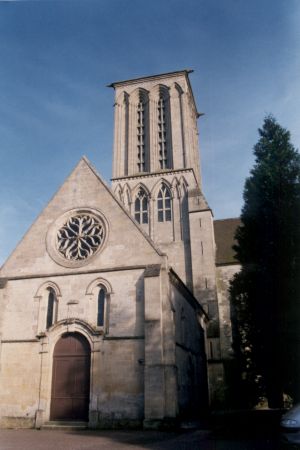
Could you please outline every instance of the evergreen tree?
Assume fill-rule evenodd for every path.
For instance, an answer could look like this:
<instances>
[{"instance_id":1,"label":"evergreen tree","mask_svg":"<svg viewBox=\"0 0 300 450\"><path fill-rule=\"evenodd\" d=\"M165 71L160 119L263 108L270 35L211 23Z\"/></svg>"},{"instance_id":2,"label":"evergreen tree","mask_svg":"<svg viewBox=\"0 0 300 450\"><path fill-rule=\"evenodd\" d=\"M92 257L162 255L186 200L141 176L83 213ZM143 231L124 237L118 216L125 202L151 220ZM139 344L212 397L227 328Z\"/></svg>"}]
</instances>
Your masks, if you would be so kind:
<instances>
[{"instance_id":1,"label":"evergreen tree","mask_svg":"<svg viewBox=\"0 0 300 450\"><path fill-rule=\"evenodd\" d=\"M290 133L279 125L272 116L267 116L262 127L259 131L260 138L254 149L255 163L245 184L244 193L244 203L241 216L241 224L236 233L237 244L234 248L242 269L234 278L231 284L231 299L235 350L244 376L250 388L251 400L255 403L255 396L259 394L257 387L264 388L270 407L282 407L284 392L292 396L294 400L300 401L300 222L300 157L290 141Z\"/></svg>"}]
</instances>

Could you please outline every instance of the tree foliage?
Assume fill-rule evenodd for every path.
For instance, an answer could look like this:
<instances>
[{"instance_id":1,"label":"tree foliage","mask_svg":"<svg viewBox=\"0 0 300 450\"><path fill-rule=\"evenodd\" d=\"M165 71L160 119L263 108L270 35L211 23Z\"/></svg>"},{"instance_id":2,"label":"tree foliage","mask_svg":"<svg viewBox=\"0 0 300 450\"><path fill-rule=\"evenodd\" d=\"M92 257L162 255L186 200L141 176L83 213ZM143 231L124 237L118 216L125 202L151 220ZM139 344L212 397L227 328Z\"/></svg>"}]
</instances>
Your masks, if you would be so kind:
<instances>
[{"instance_id":1,"label":"tree foliage","mask_svg":"<svg viewBox=\"0 0 300 450\"><path fill-rule=\"evenodd\" d=\"M244 204L241 216L241 225L236 232L236 255L242 266L241 270L234 278L231 284L231 299L234 336L234 346L250 395L250 399L254 404L257 396L265 390L270 407L282 407L283 391L300 401L300 369L300 191L300 157L290 141L290 133L279 125L272 116L267 116L262 127L259 131L260 138L254 149L255 163L245 184L244 191Z\"/></svg>"}]
</instances>

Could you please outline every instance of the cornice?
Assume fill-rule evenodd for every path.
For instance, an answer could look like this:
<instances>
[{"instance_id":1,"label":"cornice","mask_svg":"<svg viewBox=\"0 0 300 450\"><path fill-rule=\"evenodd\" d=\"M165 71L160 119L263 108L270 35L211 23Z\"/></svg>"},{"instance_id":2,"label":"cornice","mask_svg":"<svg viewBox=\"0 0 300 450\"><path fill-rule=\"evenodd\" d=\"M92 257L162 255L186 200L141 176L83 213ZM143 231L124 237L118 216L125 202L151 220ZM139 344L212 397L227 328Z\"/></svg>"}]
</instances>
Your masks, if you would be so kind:
<instances>
[{"instance_id":1,"label":"cornice","mask_svg":"<svg viewBox=\"0 0 300 450\"><path fill-rule=\"evenodd\" d=\"M171 77L175 77L179 75L189 76L188 75L188 74L193 72L193 70L191 69L183 69L185 70L169 72L161 74L155 74L153 75L126 80L114 82L108 85L107 86L107 87L111 87L113 88L124 85L134 84L138 84L142 82L149 81L156 79L162 79Z\"/></svg>"},{"instance_id":2,"label":"cornice","mask_svg":"<svg viewBox=\"0 0 300 450\"><path fill-rule=\"evenodd\" d=\"M0 279L0 283L5 280L5 281L24 280L29 279L52 278L56 277L73 276L84 275L96 273L95 274L101 273L121 271L134 270L145 270L147 267L147 265L135 265L133 266L124 266L112 267L93 269L87 270L75 271L53 272L37 274L33 274L14 276L8 276L4 278Z\"/></svg>"},{"instance_id":3,"label":"cornice","mask_svg":"<svg viewBox=\"0 0 300 450\"><path fill-rule=\"evenodd\" d=\"M129 180L139 179L144 178L148 178L161 177L167 175L177 174L184 173L192 172L195 177L193 168L186 168L184 169L176 169L164 170L156 172L147 173L147 172L143 173L139 173L137 174L124 176L120 177L116 177L111 179L112 182L116 181Z\"/></svg>"}]
</instances>

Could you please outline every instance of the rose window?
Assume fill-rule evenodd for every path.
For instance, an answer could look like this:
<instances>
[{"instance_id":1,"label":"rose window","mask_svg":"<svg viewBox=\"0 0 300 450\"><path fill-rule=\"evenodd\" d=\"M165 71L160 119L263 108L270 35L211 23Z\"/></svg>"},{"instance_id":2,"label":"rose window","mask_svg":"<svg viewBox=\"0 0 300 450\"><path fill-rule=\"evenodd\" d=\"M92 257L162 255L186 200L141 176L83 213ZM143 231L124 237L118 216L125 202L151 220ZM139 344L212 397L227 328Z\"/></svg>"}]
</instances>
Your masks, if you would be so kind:
<instances>
[{"instance_id":1,"label":"rose window","mask_svg":"<svg viewBox=\"0 0 300 450\"><path fill-rule=\"evenodd\" d=\"M71 216L57 232L57 249L67 260L74 261L86 260L96 252L104 241L105 233L104 226L98 217L90 214L83 213Z\"/></svg>"}]
</instances>

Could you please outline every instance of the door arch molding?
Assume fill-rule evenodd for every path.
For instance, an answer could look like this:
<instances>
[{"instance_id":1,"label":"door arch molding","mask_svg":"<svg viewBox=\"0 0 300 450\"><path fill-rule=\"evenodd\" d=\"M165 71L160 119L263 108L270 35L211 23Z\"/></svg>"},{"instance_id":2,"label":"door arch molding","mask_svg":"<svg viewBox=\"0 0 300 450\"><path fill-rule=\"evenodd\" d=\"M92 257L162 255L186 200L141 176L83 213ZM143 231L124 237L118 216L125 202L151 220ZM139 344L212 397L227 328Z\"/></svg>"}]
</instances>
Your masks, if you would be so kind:
<instances>
[{"instance_id":1,"label":"door arch molding","mask_svg":"<svg viewBox=\"0 0 300 450\"><path fill-rule=\"evenodd\" d=\"M90 391L90 412L97 410L97 396L94 395L94 386L95 380L93 375L94 371L95 358L95 354L98 355L103 341L103 336L100 331L96 329L84 320L77 318L69 318L58 321L48 330L42 335L38 337L39 343L39 351L41 360L40 365L40 386L35 427L39 428L50 419L51 390L52 386L53 358L53 353L57 342L63 334L77 332L81 334L86 338L90 345L91 350Z\"/></svg>"}]
</instances>

